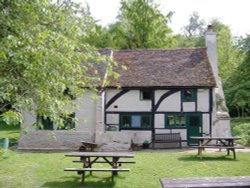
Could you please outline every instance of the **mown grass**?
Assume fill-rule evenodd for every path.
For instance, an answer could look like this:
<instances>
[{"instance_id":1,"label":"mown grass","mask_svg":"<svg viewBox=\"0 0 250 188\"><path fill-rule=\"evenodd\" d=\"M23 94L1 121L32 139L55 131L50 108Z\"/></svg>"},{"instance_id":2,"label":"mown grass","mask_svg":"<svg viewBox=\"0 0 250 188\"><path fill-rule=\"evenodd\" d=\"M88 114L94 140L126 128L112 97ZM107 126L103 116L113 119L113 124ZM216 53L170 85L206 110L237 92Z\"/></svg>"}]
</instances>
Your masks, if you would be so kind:
<instances>
[{"instance_id":1,"label":"mown grass","mask_svg":"<svg viewBox=\"0 0 250 188\"><path fill-rule=\"evenodd\" d=\"M20 125L6 125L4 122L0 121L0 139L3 138L5 138L18 139L20 134Z\"/></svg>"},{"instance_id":2,"label":"mown grass","mask_svg":"<svg viewBox=\"0 0 250 188\"><path fill-rule=\"evenodd\" d=\"M78 164L72 163L72 158L64 156L64 153L21 153L13 151L7 151L12 153L7 158L0 160L0 187L10 188L17 187L33 188L34 187L45 187L54 188L58 187L67 188L83 187L94 188L98 187L108 188L112 187L119 188L157 188L161 187L159 179L161 178L180 177L204 177L227 176L237 176L250 175L250 160L249 153L243 153L237 152L237 160L233 160L232 156L225 156L227 152L217 153L205 153L202 159L196 156L196 151L192 152L168 152L164 151L156 152L135 152L135 158L136 164L130 164L124 165L124 168L130 168L131 172L120 173L112 182L110 173L95 173L91 176L87 174L86 182L82 186L80 176L72 172L64 172L63 169L67 167L79 167L82 165ZM97 164L101 166L105 164Z\"/></svg>"},{"instance_id":3,"label":"mown grass","mask_svg":"<svg viewBox=\"0 0 250 188\"><path fill-rule=\"evenodd\" d=\"M237 152L237 160L233 160L233 156L226 156L226 152L204 153L202 159L196 156L196 150L190 153L190 151L184 151L180 152L177 150L173 152L159 151L149 152L135 152L135 158L136 164L124 165L123 168L130 168L132 172L119 173L112 183L110 173L95 173L91 176L87 175L85 184L82 185L80 176L72 172L64 172L63 169L67 167L79 167L82 165L78 164L72 163L73 158L65 157L63 153L25 153L9 150L2 152L3 150L0 151L0 187L11 188L17 187L24 188L42 187L51 188L76 188L80 187L89 188L142 188L160 188L160 178L197 177L237 176L250 176L250 152L246 153ZM20 127L14 126L0 126L0 138L10 138L17 139L19 136ZM243 120L235 122L233 119L233 127L242 126L246 121Z\"/></svg>"}]
</instances>

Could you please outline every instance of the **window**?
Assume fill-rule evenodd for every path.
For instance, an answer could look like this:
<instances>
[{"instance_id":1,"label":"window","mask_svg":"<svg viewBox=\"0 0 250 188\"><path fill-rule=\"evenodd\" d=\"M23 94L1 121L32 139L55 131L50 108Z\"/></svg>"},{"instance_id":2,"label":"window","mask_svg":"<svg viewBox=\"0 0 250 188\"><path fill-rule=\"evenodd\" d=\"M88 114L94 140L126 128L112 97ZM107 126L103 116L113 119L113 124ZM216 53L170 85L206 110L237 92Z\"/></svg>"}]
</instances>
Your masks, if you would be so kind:
<instances>
[{"instance_id":1,"label":"window","mask_svg":"<svg viewBox=\"0 0 250 188\"><path fill-rule=\"evenodd\" d=\"M151 117L147 115L143 116L141 116L141 127L146 129L150 129L151 127Z\"/></svg>"},{"instance_id":2,"label":"window","mask_svg":"<svg viewBox=\"0 0 250 188\"><path fill-rule=\"evenodd\" d=\"M175 126L175 122L174 115L168 115L166 118L166 125L169 126Z\"/></svg>"},{"instance_id":3,"label":"window","mask_svg":"<svg viewBox=\"0 0 250 188\"><path fill-rule=\"evenodd\" d=\"M184 115L176 115L176 124L174 125L179 126L185 126L185 119Z\"/></svg>"},{"instance_id":4,"label":"window","mask_svg":"<svg viewBox=\"0 0 250 188\"><path fill-rule=\"evenodd\" d=\"M39 130L53 130L53 123L51 119L47 117L42 116L38 116L37 119L37 125Z\"/></svg>"},{"instance_id":5,"label":"window","mask_svg":"<svg viewBox=\"0 0 250 188\"><path fill-rule=\"evenodd\" d=\"M153 91L146 91L148 90L144 91L146 90L141 90L140 93L140 100L151 100L152 92Z\"/></svg>"},{"instance_id":6,"label":"window","mask_svg":"<svg viewBox=\"0 0 250 188\"><path fill-rule=\"evenodd\" d=\"M187 90L183 90L182 93L182 98L183 102L195 102L197 97L197 90L195 89L185 89Z\"/></svg>"},{"instance_id":7,"label":"window","mask_svg":"<svg viewBox=\"0 0 250 188\"><path fill-rule=\"evenodd\" d=\"M134 115L121 115L120 121L120 125L121 129L151 129L152 125L151 115L146 115L136 114Z\"/></svg>"},{"instance_id":8,"label":"window","mask_svg":"<svg viewBox=\"0 0 250 188\"><path fill-rule=\"evenodd\" d=\"M75 117L75 113L71 114L67 116L64 116L62 117L63 121L63 126L57 127L56 129L56 126L52 120L48 117L40 116L37 117L37 126L39 130L55 130L53 129L62 130L67 130L75 128L75 123L74 119Z\"/></svg>"},{"instance_id":9,"label":"window","mask_svg":"<svg viewBox=\"0 0 250 188\"><path fill-rule=\"evenodd\" d=\"M177 128L184 127L186 126L185 117L183 114L166 114L165 119L165 128Z\"/></svg>"},{"instance_id":10,"label":"window","mask_svg":"<svg viewBox=\"0 0 250 188\"><path fill-rule=\"evenodd\" d=\"M189 115L189 120L190 126L195 127L200 127L201 125L201 115L197 115L191 114L193 115Z\"/></svg>"}]
</instances>

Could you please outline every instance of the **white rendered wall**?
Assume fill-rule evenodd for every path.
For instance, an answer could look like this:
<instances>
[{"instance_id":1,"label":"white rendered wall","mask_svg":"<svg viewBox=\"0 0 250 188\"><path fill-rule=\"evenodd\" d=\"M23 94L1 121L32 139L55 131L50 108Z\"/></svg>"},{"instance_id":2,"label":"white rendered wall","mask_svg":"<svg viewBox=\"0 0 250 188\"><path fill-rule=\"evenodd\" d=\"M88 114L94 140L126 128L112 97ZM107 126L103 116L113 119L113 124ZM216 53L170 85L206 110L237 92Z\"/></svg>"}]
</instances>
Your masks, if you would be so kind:
<instances>
[{"instance_id":1,"label":"white rendered wall","mask_svg":"<svg viewBox=\"0 0 250 188\"><path fill-rule=\"evenodd\" d=\"M123 90L115 89L110 89L105 91L106 93L105 92L106 96L106 102L107 102L113 97L121 91Z\"/></svg>"},{"instance_id":2,"label":"white rendered wall","mask_svg":"<svg viewBox=\"0 0 250 188\"><path fill-rule=\"evenodd\" d=\"M202 117L202 122L203 120L202 124L202 128L203 128L202 132L208 134L210 133L209 128L210 124L209 126L210 118L209 114L203 114Z\"/></svg>"},{"instance_id":3,"label":"white rendered wall","mask_svg":"<svg viewBox=\"0 0 250 188\"><path fill-rule=\"evenodd\" d=\"M70 130L71 131L63 130L36 130L36 127L31 125L36 122L36 115L37 114L25 111L23 113L24 121L22 125L22 130L21 135L19 140L18 149L25 150L77 150L81 145L81 140L89 141L93 141L95 124L96 124L95 119L95 111L96 101L92 98L93 92L85 92L82 97L78 98L75 102L80 105L79 110L74 111L78 120L75 127L76 131Z\"/></svg>"},{"instance_id":4,"label":"white rendered wall","mask_svg":"<svg viewBox=\"0 0 250 188\"><path fill-rule=\"evenodd\" d=\"M165 114L155 114L155 128L164 128L165 126Z\"/></svg>"},{"instance_id":5,"label":"white rendered wall","mask_svg":"<svg viewBox=\"0 0 250 188\"><path fill-rule=\"evenodd\" d=\"M151 109L151 105L152 105L150 100L140 100L140 90L130 90L130 91L121 96L107 109L106 108L107 113L109 111L121 111L125 112L136 111L150 111ZM107 90L106 101L106 105L112 96L113 96L118 92L114 90Z\"/></svg>"},{"instance_id":6,"label":"white rendered wall","mask_svg":"<svg viewBox=\"0 0 250 188\"><path fill-rule=\"evenodd\" d=\"M197 96L197 110L203 112L209 112L209 89L198 89Z\"/></svg>"},{"instance_id":7,"label":"white rendered wall","mask_svg":"<svg viewBox=\"0 0 250 188\"><path fill-rule=\"evenodd\" d=\"M179 112L182 110L180 109L181 103L181 96L180 92L176 92L178 93L175 93L164 99L158 108L157 111L172 111ZM155 103L157 103L160 98L163 94L167 92L167 90L156 90L155 93Z\"/></svg>"},{"instance_id":8,"label":"white rendered wall","mask_svg":"<svg viewBox=\"0 0 250 188\"><path fill-rule=\"evenodd\" d=\"M79 106L79 108L76 112L75 110L76 116L76 117L78 120L78 122L76 124L76 131L79 131L88 132L93 135L95 131L96 117L96 104L95 93L93 92L85 92L82 96L82 97L77 99L76 102Z\"/></svg>"},{"instance_id":9,"label":"white rendered wall","mask_svg":"<svg viewBox=\"0 0 250 188\"><path fill-rule=\"evenodd\" d=\"M107 114L107 118L106 116L107 120L107 122L105 123L110 124L118 124L119 126L119 114Z\"/></svg>"},{"instance_id":10,"label":"white rendered wall","mask_svg":"<svg viewBox=\"0 0 250 188\"><path fill-rule=\"evenodd\" d=\"M183 112L194 112L195 110L195 102L183 102Z\"/></svg>"}]
</instances>

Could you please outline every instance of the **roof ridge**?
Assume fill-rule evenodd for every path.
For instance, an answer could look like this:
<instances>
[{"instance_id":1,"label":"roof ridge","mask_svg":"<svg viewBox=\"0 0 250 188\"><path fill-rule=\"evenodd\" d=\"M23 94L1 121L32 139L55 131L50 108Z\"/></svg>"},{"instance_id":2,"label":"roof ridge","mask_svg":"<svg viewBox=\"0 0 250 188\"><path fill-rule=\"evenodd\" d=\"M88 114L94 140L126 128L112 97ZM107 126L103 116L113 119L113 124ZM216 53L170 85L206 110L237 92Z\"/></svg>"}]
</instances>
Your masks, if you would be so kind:
<instances>
[{"instance_id":1,"label":"roof ridge","mask_svg":"<svg viewBox=\"0 0 250 188\"><path fill-rule=\"evenodd\" d=\"M136 51L134 52L138 51L136 52L145 51L178 51L185 50L189 51L198 50L203 50L208 48L204 47L197 47L195 48L163 48L153 49L155 48L147 49L124 49L126 50L122 49L100 49L103 50L111 50L115 52L131 52Z\"/></svg>"}]
</instances>

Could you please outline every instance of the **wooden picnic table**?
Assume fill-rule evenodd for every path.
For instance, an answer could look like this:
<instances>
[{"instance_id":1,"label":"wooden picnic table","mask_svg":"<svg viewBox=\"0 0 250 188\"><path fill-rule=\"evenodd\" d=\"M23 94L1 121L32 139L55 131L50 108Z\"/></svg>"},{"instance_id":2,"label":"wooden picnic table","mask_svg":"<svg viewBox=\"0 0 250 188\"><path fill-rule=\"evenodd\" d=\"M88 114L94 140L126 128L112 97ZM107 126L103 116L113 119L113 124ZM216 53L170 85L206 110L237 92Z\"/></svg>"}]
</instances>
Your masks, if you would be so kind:
<instances>
[{"instance_id":1,"label":"wooden picnic table","mask_svg":"<svg viewBox=\"0 0 250 188\"><path fill-rule=\"evenodd\" d=\"M74 160L73 162L83 163L83 168L66 168L63 170L68 171L76 171L78 174L82 174L82 182L84 182L85 177L85 173L86 171L93 172L112 172L112 180L113 182L113 177L119 173L117 172L126 172L130 171L130 169L118 168L122 165L120 164L129 163L135 163L135 161L122 161L119 159L124 158L134 158L134 153L122 152L73 152L65 155L65 156L70 157L80 157L80 160ZM97 163L107 163L112 168L93 168L93 165Z\"/></svg>"},{"instance_id":2,"label":"wooden picnic table","mask_svg":"<svg viewBox=\"0 0 250 188\"><path fill-rule=\"evenodd\" d=\"M243 147L239 147L235 146L235 145L234 141L240 139L240 137L209 137L205 136L207 137L192 137L190 138L198 141L198 145L191 146L194 148L198 148L198 155L202 156L202 151L204 151L206 147L207 148L211 148L226 149L227 151L227 155L229 155L231 150L233 153L234 159L236 159L236 156L235 149L244 149Z\"/></svg>"},{"instance_id":3,"label":"wooden picnic table","mask_svg":"<svg viewBox=\"0 0 250 188\"><path fill-rule=\"evenodd\" d=\"M223 188L228 187L226 188L233 187L231 188L242 187L250 187L250 176L234 176L232 177L209 177L189 178L162 178L160 179L162 186L162 188L199 188L204 187Z\"/></svg>"}]
</instances>

